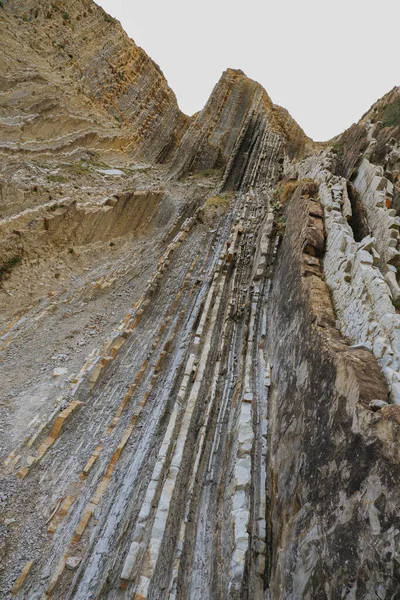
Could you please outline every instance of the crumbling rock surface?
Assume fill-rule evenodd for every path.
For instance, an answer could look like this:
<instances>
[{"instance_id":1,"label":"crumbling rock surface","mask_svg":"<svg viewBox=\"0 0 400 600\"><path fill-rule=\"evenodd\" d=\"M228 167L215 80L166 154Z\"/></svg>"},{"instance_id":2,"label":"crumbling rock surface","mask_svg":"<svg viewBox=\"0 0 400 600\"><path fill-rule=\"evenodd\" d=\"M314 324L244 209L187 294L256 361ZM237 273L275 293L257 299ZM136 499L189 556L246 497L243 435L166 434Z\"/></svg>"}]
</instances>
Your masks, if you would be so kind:
<instances>
[{"instance_id":1,"label":"crumbling rock surface","mask_svg":"<svg viewBox=\"0 0 400 600\"><path fill-rule=\"evenodd\" d=\"M243 71L228 69L223 74L213 91L204 109L198 114L185 133L174 155L171 170L171 177L181 177L190 172L199 172L212 169L226 169L223 180L226 188L237 190L250 184L254 185L256 181L250 180L255 162L259 161L265 151L266 137L275 135L287 144L288 155L291 159L296 154L301 154L312 142L284 109L274 106L265 90L256 82L246 77Z\"/></svg>"},{"instance_id":2,"label":"crumbling rock surface","mask_svg":"<svg viewBox=\"0 0 400 600\"><path fill-rule=\"evenodd\" d=\"M30 0L26 2L11 1L6 3L0 14L2 33L2 55L1 74L2 88L6 93L2 99L6 117L2 123L6 136L2 132L3 151L14 152L23 150L34 152L52 151L79 146L124 149L153 160L165 160L190 120L179 111L175 97L157 65L127 37L119 23L110 17L91 0L64 1ZM3 142L11 137L9 144Z\"/></svg>"},{"instance_id":3,"label":"crumbling rock surface","mask_svg":"<svg viewBox=\"0 0 400 600\"><path fill-rule=\"evenodd\" d=\"M321 265L323 257L313 259L313 269L309 270L310 250L320 245L313 229L323 217L310 217L309 191L316 198L319 188L306 185L298 188L287 210L288 220L273 279L269 314L270 332L267 346L272 360L272 384L268 412L269 430L267 495L268 499L267 570L271 598L319 598L340 597L369 598L379 588L381 596L395 598L399 591L399 573L395 553L397 530L393 525L396 518L395 499L398 493L399 454L394 441L398 435L400 407L386 408L372 415L368 405L373 399L387 400L387 389L378 365L372 354L363 348L352 348L336 329L334 312L328 286L323 280Z\"/></svg>"},{"instance_id":4,"label":"crumbling rock surface","mask_svg":"<svg viewBox=\"0 0 400 600\"><path fill-rule=\"evenodd\" d=\"M355 124L331 143L314 144L281 106L274 105L264 89L239 70L225 70L202 111L192 119L182 114L158 66L124 34L121 26L90 0L4 0L0 9L0 164L0 384L0 597L35 600L299 600L400 598L398 557L400 384L400 244L400 155L399 88L392 89Z\"/></svg>"}]
</instances>

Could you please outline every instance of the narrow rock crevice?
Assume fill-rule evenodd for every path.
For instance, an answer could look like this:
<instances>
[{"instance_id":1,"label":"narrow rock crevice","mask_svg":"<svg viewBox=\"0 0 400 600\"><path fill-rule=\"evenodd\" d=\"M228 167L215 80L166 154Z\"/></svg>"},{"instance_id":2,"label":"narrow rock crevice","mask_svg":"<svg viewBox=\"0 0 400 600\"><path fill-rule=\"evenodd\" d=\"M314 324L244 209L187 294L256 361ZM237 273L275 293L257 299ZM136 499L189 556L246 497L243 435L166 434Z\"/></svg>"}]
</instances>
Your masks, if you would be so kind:
<instances>
[{"instance_id":1,"label":"narrow rock crevice","mask_svg":"<svg viewBox=\"0 0 400 600\"><path fill-rule=\"evenodd\" d=\"M361 201L358 193L350 182L347 182L347 193L350 200L352 213L350 218L349 223L353 231L355 241L360 242L371 233L368 225L364 207Z\"/></svg>"}]
</instances>

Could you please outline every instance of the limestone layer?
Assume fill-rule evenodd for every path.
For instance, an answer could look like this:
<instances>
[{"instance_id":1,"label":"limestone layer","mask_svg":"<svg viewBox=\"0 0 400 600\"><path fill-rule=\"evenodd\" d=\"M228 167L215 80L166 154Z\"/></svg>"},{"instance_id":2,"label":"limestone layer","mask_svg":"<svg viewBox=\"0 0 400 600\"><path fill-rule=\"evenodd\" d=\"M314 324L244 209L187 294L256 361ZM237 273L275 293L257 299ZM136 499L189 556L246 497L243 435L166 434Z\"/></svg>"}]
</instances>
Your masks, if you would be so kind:
<instances>
[{"instance_id":1,"label":"limestone layer","mask_svg":"<svg viewBox=\"0 0 400 600\"><path fill-rule=\"evenodd\" d=\"M68 144L93 146L95 137L101 136L104 147L128 148L151 160L165 160L178 141L189 119L179 111L175 97L158 67L141 48L128 38L118 22L111 18L91 0L62 1L30 0L26 2L8 1L0 12L2 35L2 74L3 88L7 93L3 106L7 116L3 126L10 130L12 143L10 150L20 149L35 150ZM24 91L22 99L18 91L22 86Z\"/></svg>"},{"instance_id":2,"label":"limestone layer","mask_svg":"<svg viewBox=\"0 0 400 600\"><path fill-rule=\"evenodd\" d=\"M0 163L0 408L0 597L9 600L352 600L399 599L400 363L400 88L394 88L343 134L324 144L314 144L283 108L275 106L265 90L239 70L225 70L202 111L192 119L182 114L160 70L111 17L90 0L3 0L0 4Z\"/></svg>"}]
</instances>

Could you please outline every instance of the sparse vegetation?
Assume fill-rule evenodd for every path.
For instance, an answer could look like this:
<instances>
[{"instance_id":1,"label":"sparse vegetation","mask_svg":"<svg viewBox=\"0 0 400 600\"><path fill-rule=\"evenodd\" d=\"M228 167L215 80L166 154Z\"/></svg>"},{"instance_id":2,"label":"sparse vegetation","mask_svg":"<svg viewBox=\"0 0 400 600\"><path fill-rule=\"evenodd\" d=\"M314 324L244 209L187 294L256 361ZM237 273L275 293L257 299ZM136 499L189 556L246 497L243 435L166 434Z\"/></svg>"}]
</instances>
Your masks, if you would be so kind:
<instances>
[{"instance_id":1,"label":"sparse vegetation","mask_svg":"<svg viewBox=\"0 0 400 600\"><path fill-rule=\"evenodd\" d=\"M82 161L81 162L74 164L73 164L68 167L68 171L75 175L86 175L90 172L90 168L88 164L86 162Z\"/></svg>"},{"instance_id":2,"label":"sparse vegetation","mask_svg":"<svg viewBox=\"0 0 400 600\"><path fill-rule=\"evenodd\" d=\"M290 200L293 194L299 185L299 181L295 180L290 180L278 186L277 191L279 198L280 204L284 205Z\"/></svg>"},{"instance_id":3,"label":"sparse vegetation","mask_svg":"<svg viewBox=\"0 0 400 600\"><path fill-rule=\"evenodd\" d=\"M342 154L344 150L344 146L343 143L336 142L332 144L332 152L336 154Z\"/></svg>"},{"instance_id":4,"label":"sparse vegetation","mask_svg":"<svg viewBox=\"0 0 400 600\"><path fill-rule=\"evenodd\" d=\"M22 262L22 260L21 256L17 255L13 257L4 262L0 267L0 281L6 277L8 275L9 275L13 267Z\"/></svg>"},{"instance_id":5,"label":"sparse vegetation","mask_svg":"<svg viewBox=\"0 0 400 600\"><path fill-rule=\"evenodd\" d=\"M67 183L68 181L68 180L65 176L56 174L54 175L48 175L47 177L48 181L56 183Z\"/></svg>"},{"instance_id":6,"label":"sparse vegetation","mask_svg":"<svg viewBox=\"0 0 400 600\"><path fill-rule=\"evenodd\" d=\"M400 97L394 101L386 106L383 110L380 116L380 119L383 123L384 127L391 127L400 126Z\"/></svg>"},{"instance_id":7,"label":"sparse vegetation","mask_svg":"<svg viewBox=\"0 0 400 600\"><path fill-rule=\"evenodd\" d=\"M274 223L275 229L279 236L283 236L286 224L286 218L283 213L284 207L289 202L297 188L300 184L311 183L312 179L303 179L301 180L291 180L278 184L271 199L271 206L274 216Z\"/></svg>"},{"instance_id":8,"label":"sparse vegetation","mask_svg":"<svg viewBox=\"0 0 400 600\"><path fill-rule=\"evenodd\" d=\"M0 8L4 8L3 2L4 1L0 0Z\"/></svg>"},{"instance_id":9,"label":"sparse vegetation","mask_svg":"<svg viewBox=\"0 0 400 600\"><path fill-rule=\"evenodd\" d=\"M109 244L110 247L114 247L115 245L115 243L111 241Z\"/></svg>"},{"instance_id":10,"label":"sparse vegetation","mask_svg":"<svg viewBox=\"0 0 400 600\"><path fill-rule=\"evenodd\" d=\"M70 253L68 254L72 254L70 255L74 254L74 249L73 248L69 248L68 252Z\"/></svg>"},{"instance_id":11,"label":"sparse vegetation","mask_svg":"<svg viewBox=\"0 0 400 600\"><path fill-rule=\"evenodd\" d=\"M283 214L283 205L281 202L276 190L275 194L271 200L271 207L273 212L274 218L274 228L278 235L282 237L284 233L286 224L286 218Z\"/></svg>"},{"instance_id":12,"label":"sparse vegetation","mask_svg":"<svg viewBox=\"0 0 400 600\"><path fill-rule=\"evenodd\" d=\"M208 199L205 204L205 208L217 208L228 209L230 205L231 199L230 195L228 194L222 194L214 196L213 196L209 198Z\"/></svg>"}]
</instances>

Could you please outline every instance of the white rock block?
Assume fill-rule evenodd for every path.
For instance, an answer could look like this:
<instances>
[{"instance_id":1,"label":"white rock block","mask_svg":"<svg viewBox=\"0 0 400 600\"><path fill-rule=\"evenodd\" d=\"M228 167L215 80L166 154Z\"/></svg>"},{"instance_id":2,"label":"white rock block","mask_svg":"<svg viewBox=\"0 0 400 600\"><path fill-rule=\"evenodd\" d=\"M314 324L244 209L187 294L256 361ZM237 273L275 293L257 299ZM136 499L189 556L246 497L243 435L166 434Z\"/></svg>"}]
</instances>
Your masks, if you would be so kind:
<instances>
[{"instance_id":1,"label":"white rock block","mask_svg":"<svg viewBox=\"0 0 400 600\"><path fill-rule=\"evenodd\" d=\"M58 378L56 377L62 376L68 373L68 369L63 367L58 367L53 370L53 375L52 373L53 378Z\"/></svg>"}]
</instances>

